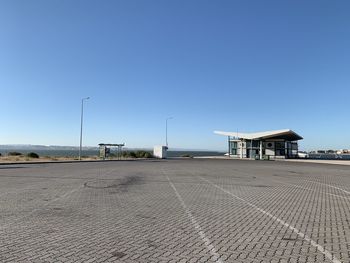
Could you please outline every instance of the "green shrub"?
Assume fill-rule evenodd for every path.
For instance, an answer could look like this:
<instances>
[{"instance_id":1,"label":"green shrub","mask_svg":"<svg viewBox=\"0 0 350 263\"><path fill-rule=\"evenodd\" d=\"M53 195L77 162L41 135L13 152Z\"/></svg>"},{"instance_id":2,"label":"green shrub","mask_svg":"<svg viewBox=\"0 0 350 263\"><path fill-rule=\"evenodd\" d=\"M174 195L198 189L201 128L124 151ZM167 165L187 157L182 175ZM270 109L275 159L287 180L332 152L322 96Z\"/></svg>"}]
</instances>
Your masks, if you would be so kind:
<instances>
[{"instance_id":1,"label":"green shrub","mask_svg":"<svg viewBox=\"0 0 350 263\"><path fill-rule=\"evenodd\" d=\"M140 151L140 150L136 152L136 157L139 158L143 158L144 156L144 151Z\"/></svg>"},{"instance_id":2,"label":"green shrub","mask_svg":"<svg viewBox=\"0 0 350 263\"><path fill-rule=\"evenodd\" d=\"M8 155L11 156L17 156L24 155L22 153L18 152L9 152Z\"/></svg>"},{"instance_id":3,"label":"green shrub","mask_svg":"<svg viewBox=\"0 0 350 263\"><path fill-rule=\"evenodd\" d=\"M142 150L140 150L136 152L136 158L152 158L153 156L150 152Z\"/></svg>"},{"instance_id":4,"label":"green shrub","mask_svg":"<svg viewBox=\"0 0 350 263\"><path fill-rule=\"evenodd\" d=\"M153 154L152 154L149 152L145 152L144 154L144 158L153 158Z\"/></svg>"},{"instance_id":5,"label":"green shrub","mask_svg":"<svg viewBox=\"0 0 350 263\"><path fill-rule=\"evenodd\" d=\"M122 157L127 158L153 158L153 154L147 151L140 150L135 152L133 151L123 151L122 153Z\"/></svg>"},{"instance_id":6,"label":"green shrub","mask_svg":"<svg viewBox=\"0 0 350 263\"><path fill-rule=\"evenodd\" d=\"M189 154L185 154L181 155L181 157L193 158L193 156Z\"/></svg>"},{"instance_id":7,"label":"green shrub","mask_svg":"<svg viewBox=\"0 0 350 263\"><path fill-rule=\"evenodd\" d=\"M34 158L39 158L39 155L38 154L34 152L31 152L27 154L27 157Z\"/></svg>"},{"instance_id":8,"label":"green shrub","mask_svg":"<svg viewBox=\"0 0 350 263\"><path fill-rule=\"evenodd\" d=\"M124 151L122 154L123 157L126 158L136 158L136 153L132 151Z\"/></svg>"}]
</instances>

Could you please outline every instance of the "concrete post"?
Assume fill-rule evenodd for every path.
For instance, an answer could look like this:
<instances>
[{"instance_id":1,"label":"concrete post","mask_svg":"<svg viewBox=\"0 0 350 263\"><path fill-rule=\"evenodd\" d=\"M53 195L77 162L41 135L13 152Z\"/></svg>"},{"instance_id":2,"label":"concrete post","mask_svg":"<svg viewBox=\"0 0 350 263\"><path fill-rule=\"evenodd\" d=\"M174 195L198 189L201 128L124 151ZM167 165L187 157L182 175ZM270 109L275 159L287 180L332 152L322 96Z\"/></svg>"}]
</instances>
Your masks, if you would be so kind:
<instances>
[{"instance_id":1,"label":"concrete post","mask_svg":"<svg viewBox=\"0 0 350 263\"><path fill-rule=\"evenodd\" d=\"M231 148L230 150L231 147L230 146L230 136L228 136L228 156L230 157Z\"/></svg>"},{"instance_id":2,"label":"concrete post","mask_svg":"<svg viewBox=\"0 0 350 263\"><path fill-rule=\"evenodd\" d=\"M264 159L263 158L263 142L264 141L260 140L260 160Z\"/></svg>"}]
</instances>

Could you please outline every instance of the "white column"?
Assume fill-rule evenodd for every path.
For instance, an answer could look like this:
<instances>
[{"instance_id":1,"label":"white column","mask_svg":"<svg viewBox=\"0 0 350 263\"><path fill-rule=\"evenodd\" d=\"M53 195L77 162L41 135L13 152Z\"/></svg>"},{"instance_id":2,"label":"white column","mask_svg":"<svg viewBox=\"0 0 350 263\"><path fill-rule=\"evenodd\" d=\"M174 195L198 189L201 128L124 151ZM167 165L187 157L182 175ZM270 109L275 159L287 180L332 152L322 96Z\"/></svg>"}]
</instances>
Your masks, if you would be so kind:
<instances>
[{"instance_id":1,"label":"white column","mask_svg":"<svg viewBox=\"0 0 350 263\"><path fill-rule=\"evenodd\" d=\"M260 160L264 159L263 158L263 142L264 141L260 140Z\"/></svg>"},{"instance_id":2,"label":"white column","mask_svg":"<svg viewBox=\"0 0 350 263\"><path fill-rule=\"evenodd\" d=\"M240 144L240 158L243 158L243 145L244 141L241 141Z\"/></svg>"},{"instance_id":3,"label":"white column","mask_svg":"<svg viewBox=\"0 0 350 263\"><path fill-rule=\"evenodd\" d=\"M230 141L230 136L228 136L228 156L230 157L231 148Z\"/></svg>"}]
</instances>

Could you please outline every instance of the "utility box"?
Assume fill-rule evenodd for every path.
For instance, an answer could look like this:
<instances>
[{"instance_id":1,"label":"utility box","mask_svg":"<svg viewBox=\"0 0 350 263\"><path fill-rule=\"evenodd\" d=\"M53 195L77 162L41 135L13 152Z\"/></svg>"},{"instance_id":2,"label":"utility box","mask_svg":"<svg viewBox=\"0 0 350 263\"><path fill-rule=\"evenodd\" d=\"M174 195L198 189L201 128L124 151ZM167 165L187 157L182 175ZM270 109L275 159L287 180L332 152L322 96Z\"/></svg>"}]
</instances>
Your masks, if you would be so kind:
<instances>
[{"instance_id":1,"label":"utility box","mask_svg":"<svg viewBox=\"0 0 350 263\"><path fill-rule=\"evenodd\" d=\"M154 146L154 148L153 153L154 157L162 159L166 159L167 157L167 153L168 147L166 146Z\"/></svg>"}]
</instances>

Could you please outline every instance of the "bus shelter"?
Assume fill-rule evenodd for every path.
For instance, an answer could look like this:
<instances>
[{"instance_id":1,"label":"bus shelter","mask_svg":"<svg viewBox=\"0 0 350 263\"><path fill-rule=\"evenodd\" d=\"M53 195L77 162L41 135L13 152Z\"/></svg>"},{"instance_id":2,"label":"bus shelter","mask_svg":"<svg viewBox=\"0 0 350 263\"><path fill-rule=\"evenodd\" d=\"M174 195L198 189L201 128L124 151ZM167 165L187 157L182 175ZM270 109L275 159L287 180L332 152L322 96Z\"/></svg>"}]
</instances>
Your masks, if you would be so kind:
<instances>
[{"instance_id":1,"label":"bus shelter","mask_svg":"<svg viewBox=\"0 0 350 263\"><path fill-rule=\"evenodd\" d=\"M122 155L122 147L126 145L124 143L120 144L110 144L100 143L99 146L99 154L100 158L104 160L109 157L111 153L111 149L112 147L116 147L116 155L118 159L121 159Z\"/></svg>"}]
</instances>

